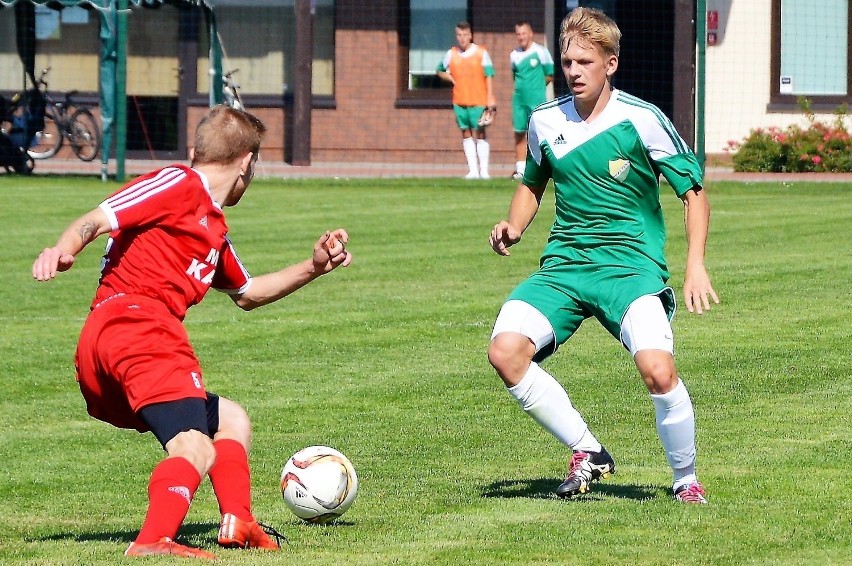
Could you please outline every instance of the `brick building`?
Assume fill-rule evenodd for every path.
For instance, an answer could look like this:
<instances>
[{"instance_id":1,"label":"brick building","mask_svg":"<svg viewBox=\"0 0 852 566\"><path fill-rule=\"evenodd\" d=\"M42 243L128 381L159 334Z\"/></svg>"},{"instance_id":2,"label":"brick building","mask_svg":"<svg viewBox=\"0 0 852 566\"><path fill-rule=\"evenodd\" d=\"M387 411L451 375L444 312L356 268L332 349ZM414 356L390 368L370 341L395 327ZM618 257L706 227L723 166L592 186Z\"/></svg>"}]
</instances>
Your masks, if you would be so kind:
<instances>
[{"instance_id":1,"label":"brick building","mask_svg":"<svg viewBox=\"0 0 852 566\"><path fill-rule=\"evenodd\" d=\"M847 0L828 0L820 13L807 12L805 0L755 0L747 4L724 0L659 0L652 2L612 0L310 0L310 50L300 59L305 28L295 15L300 0L214 0L213 5L224 54L224 70L240 68L236 75L246 105L270 126L263 158L268 161L292 161L294 141L303 142L308 128L296 126L307 114L310 119L309 159L313 162L410 163L463 163L459 137L451 110L449 87L437 81L433 71L444 52L454 43L454 24L462 19L472 22L475 42L488 48L494 62L498 116L488 133L494 166L514 162L510 104L512 85L508 54L515 46L514 23L527 19L536 30L536 40L554 52L561 18L577 4L597 6L613 16L623 31L622 52L614 85L658 105L671 118L683 137L692 144L699 136L696 118L696 9L705 7L712 18L708 31L705 129L708 153L720 153L726 140L741 138L751 127L774 124L782 127L801 118L796 103L797 95L814 96L815 110L829 117L838 103L851 102L852 62L849 39L852 16ZM209 103L210 65L205 16L191 1L134 1L127 40L127 158L185 159L193 125ZM51 67L50 89L79 91L76 100L94 107L99 103L98 14L85 2L59 11L48 5L35 6L36 68ZM0 0L0 93L9 96L22 89L22 65L16 49L15 13L26 0ZM293 93L310 81L310 101L298 113ZM556 95L567 92L561 70L557 68L553 89ZM308 79L299 79L305 60L311 60ZM808 18L781 17L804 9ZM804 51L815 46L821 51L811 57Z\"/></svg>"}]
</instances>

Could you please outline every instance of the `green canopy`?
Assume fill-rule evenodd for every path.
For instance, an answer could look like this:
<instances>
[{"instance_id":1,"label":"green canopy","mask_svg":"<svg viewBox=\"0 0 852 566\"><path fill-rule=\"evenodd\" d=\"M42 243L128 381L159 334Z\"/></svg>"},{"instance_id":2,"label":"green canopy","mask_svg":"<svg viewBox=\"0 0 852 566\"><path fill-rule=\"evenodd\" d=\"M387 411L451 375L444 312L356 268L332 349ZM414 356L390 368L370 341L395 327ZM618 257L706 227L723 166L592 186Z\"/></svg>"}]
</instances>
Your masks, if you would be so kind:
<instances>
[{"instance_id":1,"label":"green canopy","mask_svg":"<svg viewBox=\"0 0 852 566\"><path fill-rule=\"evenodd\" d=\"M201 6L205 13L210 49L209 57L213 71L210 85L222 85L222 52L216 26L212 0L0 0L0 8L15 5L16 18L17 48L28 77L35 85L35 31L34 10L27 4L36 4L58 9L70 6L80 6L97 10L100 18L100 36L101 48L99 57L100 81L100 109L103 134L101 144L102 176L105 180L114 134L116 138L117 179L124 177L124 165L126 121L126 61L127 17L130 7L168 3L184 3ZM210 105L221 102L223 98L221 88L211 88Z\"/></svg>"}]
</instances>

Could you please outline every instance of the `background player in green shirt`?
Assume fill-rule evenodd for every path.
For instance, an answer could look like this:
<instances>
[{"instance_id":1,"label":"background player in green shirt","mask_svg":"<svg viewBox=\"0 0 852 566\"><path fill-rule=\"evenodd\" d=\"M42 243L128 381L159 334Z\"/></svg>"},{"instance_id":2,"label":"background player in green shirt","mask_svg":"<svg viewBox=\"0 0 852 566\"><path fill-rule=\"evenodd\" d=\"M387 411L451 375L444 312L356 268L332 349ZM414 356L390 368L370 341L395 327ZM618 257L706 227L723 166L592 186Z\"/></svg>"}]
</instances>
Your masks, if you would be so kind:
<instances>
[{"instance_id":1,"label":"background player in green shirt","mask_svg":"<svg viewBox=\"0 0 852 566\"><path fill-rule=\"evenodd\" d=\"M620 31L611 19L598 10L577 7L562 23L560 38L561 65L572 93L537 107L530 118L526 170L511 203L507 220L499 221L490 232L490 244L497 253L506 256L536 215L547 183L553 178L556 194L556 217L537 271L513 290L496 319L488 354L489 359L509 391L531 417L573 451L568 476L555 492L562 498L587 492L591 483L614 472L615 462L591 431L561 385L538 364L572 336L586 318L595 317L629 351L654 403L657 430L673 472L673 495L684 503L706 503L705 492L695 473L695 420L690 397L675 368L671 321L675 306L674 292L666 284L669 275L664 255L665 231L659 199L659 175L663 175L684 204L688 248L683 292L687 310L701 314L718 300L703 262L711 209L701 185L701 166L669 121L655 106L612 88L610 81L618 66Z\"/></svg>"},{"instance_id":2,"label":"background player in green shirt","mask_svg":"<svg viewBox=\"0 0 852 566\"><path fill-rule=\"evenodd\" d=\"M513 125L516 151L516 168L512 178L520 180L524 171L527 142L527 131L529 119L533 109L546 100L546 86L553 80L554 62L548 50L534 41L534 34L531 24L525 20L514 25L518 46L510 54L510 63L514 85L512 104Z\"/></svg>"}]
</instances>

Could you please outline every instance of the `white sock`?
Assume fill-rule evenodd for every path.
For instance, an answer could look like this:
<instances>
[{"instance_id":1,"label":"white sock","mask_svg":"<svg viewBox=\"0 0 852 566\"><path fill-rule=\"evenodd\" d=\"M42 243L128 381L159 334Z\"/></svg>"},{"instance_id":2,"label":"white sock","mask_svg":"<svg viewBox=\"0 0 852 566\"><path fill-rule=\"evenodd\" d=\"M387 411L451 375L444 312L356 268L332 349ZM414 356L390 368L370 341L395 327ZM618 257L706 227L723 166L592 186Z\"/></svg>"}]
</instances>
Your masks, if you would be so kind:
<instances>
[{"instance_id":1,"label":"white sock","mask_svg":"<svg viewBox=\"0 0 852 566\"><path fill-rule=\"evenodd\" d=\"M674 488L696 481L695 464L696 457L695 434L695 421L692 403L684 383L679 380L678 385L670 392L660 395L650 394L655 407L657 431L666 453L667 459L674 472Z\"/></svg>"},{"instance_id":2,"label":"white sock","mask_svg":"<svg viewBox=\"0 0 852 566\"><path fill-rule=\"evenodd\" d=\"M473 137L463 138L463 147L465 155L469 168L469 175L478 175L476 141Z\"/></svg>"},{"instance_id":3,"label":"white sock","mask_svg":"<svg viewBox=\"0 0 852 566\"><path fill-rule=\"evenodd\" d=\"M517 161L516 164L516 172L520 174L522 176L525 170L525 161L523 160L521 161Z\"/></svg>"},{"instance_id":4,"label":"white sock","mask_svg":"<svg viewBox=\"0 0 852 566\"><path fill-rule=\"evenodd\" d=\"M489 177L488 172L490 149L489 143L484 139L476 139L476 151L479 161L479 175L484 178Z\"/></svg>"},{"instance_id":5,"label":"white sock","mask_svg":"<svg viewBox=\"0 0 852 566\"><path fill-rule=\"evenodd\" d=\"M517 399L522 409L530 415L536 422L560 441L575 450L600 452L601 445L590 432L583 418L573 406L564 388L548 373L533 362L522 380L516 385L506 390Z\"/></svg>"}]
</instances>

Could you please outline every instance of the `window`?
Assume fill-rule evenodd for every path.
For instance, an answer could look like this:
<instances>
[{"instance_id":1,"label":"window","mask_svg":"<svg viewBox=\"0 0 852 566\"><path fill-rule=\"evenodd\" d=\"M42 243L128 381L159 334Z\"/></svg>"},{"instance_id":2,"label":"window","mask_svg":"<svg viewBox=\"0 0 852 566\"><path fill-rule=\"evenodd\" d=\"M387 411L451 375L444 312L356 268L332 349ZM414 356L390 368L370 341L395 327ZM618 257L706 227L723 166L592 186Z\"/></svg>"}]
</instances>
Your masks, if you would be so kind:
<instances>
[{"instance_id":1,"label":"window","mask_svg":"<svg viewBox=\"0 0 852 566\"><path fill-rule=\"evenodd\" d=\"M845 102L852 103L852 62L850 56L850 29L852 22L850 11L850 0L773 0L772 61L772 71L771 100L773 104L784 106L797 104L797 97L806 97L816 106L835 107Z\"/></svg>"},{"instance_id":2,"label":"window","mask_svg":"<svg viewBox=\"0 0 852 566\"><path fill-rule=\"evenodd\" d=\"M295 0L215 0L215 11L218 29L223 49L223 72L240 69L234 76L242 95L263 95L277 97L292 91L295 72ZM334 0L313 0L313 76L312 91L314 95L334 95ZM207 50L207 39L201 36L199 45L198 78L198 93L207 93L209 81Z\"/></svg>"},{"instance_id":3,"label":"window","mask_svg":"<svg viewBox=\"0 0 852 566\"><path fill-rule=\"evenodd\" d=\"M450 85L444 83L436 76L436 69L447 50L455 44L455 25L462 20L470 21L468 0L405 0L399 4L400 19L399 28L400 48L403 54L400 81L400 98L409 100L438 101L449 100Z\"/></svg>"},{"instance_id":4,"label":"window","mask_svg":"<svg viewBox=\"0 0 852 566\"><path fill-rule=\"evenodd\" d=\"M97 12L77 7L67 7L60 11L42 6L33 6L35 21L35 71L36 79L45 67L52 67L46 79L51 91L76 90L86 93L97 93L99 89L98 57L100 52L99 33L100 18ZM0 9L0 90L16 92L25 87L24 68L17 50L16 10L11 8ZM33 86L27 82L26 88Z\"/></svg>"}]
</instances>

